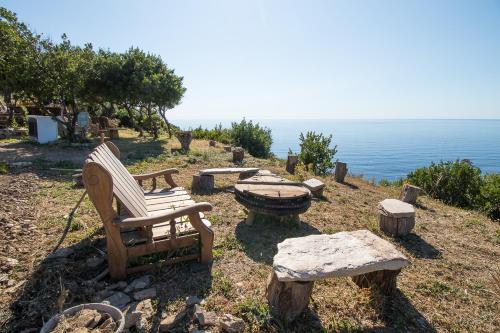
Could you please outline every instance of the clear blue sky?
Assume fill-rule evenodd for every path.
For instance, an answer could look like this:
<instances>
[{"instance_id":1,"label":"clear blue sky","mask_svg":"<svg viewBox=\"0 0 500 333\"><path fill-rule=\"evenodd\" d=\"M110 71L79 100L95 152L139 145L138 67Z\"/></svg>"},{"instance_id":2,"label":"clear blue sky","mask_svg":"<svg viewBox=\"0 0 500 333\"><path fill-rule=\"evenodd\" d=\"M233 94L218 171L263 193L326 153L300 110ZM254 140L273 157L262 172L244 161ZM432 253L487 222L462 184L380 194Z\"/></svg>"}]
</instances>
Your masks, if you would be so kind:
<instances>
[{"instance_id":1,"label":"clear blue sky","mask_svg":"<svg viewBox=\"0 0 500 333\"><path fill-rule=\"evenodd\" d=\"M78 45L89 41L95 46L121 52L134 45L160 56L184 78L187 91L183 103L172 111L172 119L188 118L253 119L278 118L500 118L500 1L434 1L280 1L264 0L242 1L127 1L13 0L0 3L14 12L33 29L55 39L65 32Z\"/></svg>"}]
</instances>

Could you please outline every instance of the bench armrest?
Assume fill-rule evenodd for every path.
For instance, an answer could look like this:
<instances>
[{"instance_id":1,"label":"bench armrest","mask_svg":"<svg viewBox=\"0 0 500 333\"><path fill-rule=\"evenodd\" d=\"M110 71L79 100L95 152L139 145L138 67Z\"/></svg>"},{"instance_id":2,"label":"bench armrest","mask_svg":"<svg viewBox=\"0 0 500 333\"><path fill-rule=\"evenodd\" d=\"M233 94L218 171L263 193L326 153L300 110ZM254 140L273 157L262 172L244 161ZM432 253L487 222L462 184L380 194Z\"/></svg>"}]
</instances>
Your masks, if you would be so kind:
<instances>
[{"instance_id":1,"label":"bench armrest","mask_svg":"<svg viewBox=\"0 0 500 333\"><path fill-rule=\"evenodd\" d=\"M201 202L185 207L177 209L168 213L163 214L151 217L145 217L127 218L119 222L115 223L122 228L141 227L150 226L161 223L168 222L174 219L184 216L189 216L195 214L199 217L199 212L206 211L211 211L213 207L210 203L205 202ZM196 228L195 224L192 226Z\"/></svg>"},{"instance_id":2,"label":"bench armrest","mask_svg":"<svg viewBox=\"0 0 500 333\"><path fill-rule=\"evenodd\" d=\"M169 169L167 169L155 172L145 174L137 175L132 175L132 177L136 180L145 180L149 179L166 175L176 174L180 172L177 169L173 168Z\"/></svg>"}]
</instances>

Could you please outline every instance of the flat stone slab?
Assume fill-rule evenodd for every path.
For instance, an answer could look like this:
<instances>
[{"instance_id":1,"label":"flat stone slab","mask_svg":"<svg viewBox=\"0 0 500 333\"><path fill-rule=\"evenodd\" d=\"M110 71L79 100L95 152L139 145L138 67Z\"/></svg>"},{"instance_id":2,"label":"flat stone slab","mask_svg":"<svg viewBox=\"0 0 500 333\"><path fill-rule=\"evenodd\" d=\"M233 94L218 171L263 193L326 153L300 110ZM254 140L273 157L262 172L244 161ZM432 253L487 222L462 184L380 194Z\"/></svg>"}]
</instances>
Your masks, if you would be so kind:
<instances>
[{"instance_id":1,"label":"flat stone slab","mask_svg":"<svg viewBox=\"0 0 500 333\"><path fill-rule=\"evenodd\" d=\"M304 186L313 191L319 190L325 186L325 184L321 181L317 179L313 178L303 182Z\"/></svg>"},{"instance_id":2,"label":"flat stone slab","mask_svg":"<svg viewBox=\"0 0 500 333\"><path fill-rule=\"evenodd\" d=\"M296 238L290 238L278 244L278 253L274 256L273 267L279 281L312 281L335 277L355 276L381 270L398 270L408 265L408 259L393 245L367 230L360 230L352 232L341 232L330 235L313 235Z\"/></svg>"},{"instance_id":3,"label":"flat stone slab","mask_svg":"<svg viewBox=\"0 0 500 333\"><path fill-rule=\"evenodd\" d=\"M386 199L381 201L378 206L379 210L387 216L396 217L394 218L410 217L415 215L415 210L413 205L404 202L396 199Z\"/></svg>"},{"instance_id":4,"label":"flat stone slab","mask_svg":"<svg viewBox=\"0 0 500 333\"><path fill-rule=\"evenodd\" d=\"M215 168L211 169L207 169L201 170L199 172L200 175L207 175L224 174L245 173L255 172L256 174L260 169L258 168Z\"/></svg>"}]
</instances>

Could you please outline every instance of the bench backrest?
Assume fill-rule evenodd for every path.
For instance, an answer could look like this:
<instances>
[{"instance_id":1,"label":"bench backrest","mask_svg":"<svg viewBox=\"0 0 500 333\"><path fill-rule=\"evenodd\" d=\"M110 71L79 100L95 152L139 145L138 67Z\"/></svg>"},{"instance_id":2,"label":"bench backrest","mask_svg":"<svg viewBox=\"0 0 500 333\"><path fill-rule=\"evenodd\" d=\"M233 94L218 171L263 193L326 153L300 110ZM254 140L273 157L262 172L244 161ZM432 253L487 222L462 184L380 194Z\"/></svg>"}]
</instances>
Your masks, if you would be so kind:
<instances>
[{"instance_id":1,"label":"bench backrest","mask_svg":"<svg viewBox=\"0 0 500 333\"><path fill-rule=\"evenodd\" d=\"M112 178L113 188L113 194L126 210L134 217L148 216L147 208L143 190L120 161L113 153L105 143L98 146L89 156L89 160L90 160L99 164L108 171Z\"/></svg>"}]
</instances>

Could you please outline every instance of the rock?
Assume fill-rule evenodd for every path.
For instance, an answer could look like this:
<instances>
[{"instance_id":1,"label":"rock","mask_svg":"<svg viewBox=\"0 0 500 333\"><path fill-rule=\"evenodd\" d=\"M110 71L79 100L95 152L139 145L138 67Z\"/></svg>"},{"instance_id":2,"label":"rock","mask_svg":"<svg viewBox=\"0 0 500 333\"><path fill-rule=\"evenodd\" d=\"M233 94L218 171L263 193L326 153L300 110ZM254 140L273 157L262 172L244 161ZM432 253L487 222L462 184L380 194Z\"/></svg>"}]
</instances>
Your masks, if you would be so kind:
<instances>
[{"instance_id":1,"label":"rock","mask_svg":"<svg viewBox=\"0 0 500 333\"><path fill-rule=\"evenodd\" d=\"M152 276L150 275L145 275L141 277L133 280L127 287L124 291L126 292L130 292L136 290L143 289L150 285L150 284L152 280Z\"/></svg>"},{"instance_id":2,"label":"rock","mask_svg":"<svg viewBox=\"0 0 500 333\"><path fill-rule=\"evenodd\" d=\"M107 297L104 301L106 301L110 304L116 307L121 309L125 307L131 300L129 296L126 294L122 292L116 292L111 295L112 296Z\"/></svg>"},{"instance_id":3,"label":"rock","mask_svg":"<svg viewBox=\"0 0 500 333\"><path fill-rule=\"evenodd\" d=\"M177 317L174 315L170 315L161 320L159 327L159 332L162 333L168 332L174 327L175 327Z\"/></svg>"},{"instance_id":4,"label":"rock","mask_svg":"<svg viewBox=\"0 0 500 333\"><path fill-rule=\"evenodd\" d=\"M105 299L105 300L114 294L112 290L105 289L103 290L99 290L101 291L97 292L93 298L94 301L98 302L101 300Z\"/></svg>"},{"instance_id":5,"label":"rock","mask_svg":"<svg viewBox=\"0 0 500 333\"><path fill-rule=\"evenodd\" d=\"M226 332L231 333L239 333L244 332L245 328L245 322L240 318L234 316L230 314L225 314L221 320L220 324L221 324L222 329Z\"/></svg>"},{"instance_id":6,"label":"rock","mask_svg":"<svg viewBox=\"0 0 500 333\"><path fill-rule=\"evenodd\" d=\"M186 299L186 305L188 306L192 306L196 304L200 304L202 300L202 299L197 296L188 296Z\"/></svg>"},{"instance_id":7,"label":"rock","mask_svg":"<svg viewBox=\"0 0 500 333\"><path fill-rule=\"evenodd\" d=\"M6 257L2 259L2 270L5 271L9 271L19 264L19 262L18 260L13 258Z\"/></svg>"},{"instance_id":8,"label":"rock","mask_svg":"<svg viewBox=\"0 0 500 333\"><path fill-rule=\"evenodd\" d=\"M384 240L367 230L359 230L352 232L341 232L330 235L312 235L304 237L290 238L278 244L278 253L274 256L273 267L279 281L313 281L333 277L353 276L381 270L398 270L408 265L408 259L390 243Z\"/></svg>"},{"instance_id":9,"label":"rock","mask_svg":"<svg viewBox=\"0 0 500 333\"><path fill-rule=\"evenodd\" d=\"M386 199L382 201L378 205L379 210L383 212L387 216L395 217L396 218L414 216L415 212L413 205L404 202L396 199Z\"/></svg>"},{"instance_id":10,"label":"rock","mask_svg":"<svg viewBox=\"0 0 500 333\"><path fill-rule=\"evenodd\" d=\"M148 299L143 301L131 303L124 311L125 319L125 328L130 328L134 326L146 327L150 317L153 315L154 311L151 301Z\"/></svg>"},{"instance_id":11,"label":"rock","mask_svg":"<svg viewBox=\"0 0 500 333\"><path fill-rule=\"evenodd\" d=\"M152 287L153 288L150 288L138 291L133 294L134 299L140 301L138 300L142 300L156 297L156 288Z\"/></svg>"},{"instance_id":12,"label":"rock","mask_svg":"<svg viewBox=\"0 0 500 333\"><path fill-rule=\"evenodd\" d=\"M124 289L129 285L124 281L120 281L118 282L110 285L105 289L112 290L118 289L122 290Z\"/></svg>"},{"instance_id":13,"label":"rock","mask_svg":"<svg viewBox=\"0 0 500 333\"><path fill-rule=\"evenodd\" d=\"M195 311L194 316L195 318L201 326L209 326L218 324L218 318L215 312L211 312L203 310L199 305L195 305Z\"/></svg>"},{"instance_id":14,"label":"rock","mask_svg":"<svg viewBox=\"0 0 500 333\"><path fill-rule=\"evenodd\" d=\"M54 252L50 253L47 257L47 259L55 259L66 258L73 254L74 254L74 250L70 248L63 248L59 249Z\"/></svg>"},{"instance_id":15,"label":"rock","mask_svg":"<svg viewBox=\"0 0 500 333\"><path fill-rule=\"evenodd\" d=\"M103 262L104 264L105 259L101 257L91 257L93 258L88 258L86 261L86 266L91 269L94 269L101 265Z\"/></svg>"}]
</instances>

